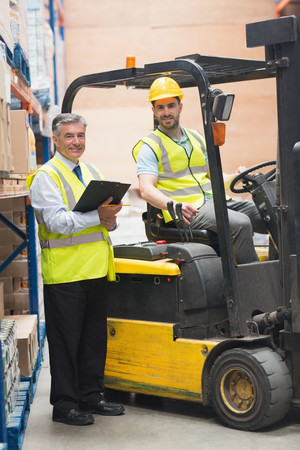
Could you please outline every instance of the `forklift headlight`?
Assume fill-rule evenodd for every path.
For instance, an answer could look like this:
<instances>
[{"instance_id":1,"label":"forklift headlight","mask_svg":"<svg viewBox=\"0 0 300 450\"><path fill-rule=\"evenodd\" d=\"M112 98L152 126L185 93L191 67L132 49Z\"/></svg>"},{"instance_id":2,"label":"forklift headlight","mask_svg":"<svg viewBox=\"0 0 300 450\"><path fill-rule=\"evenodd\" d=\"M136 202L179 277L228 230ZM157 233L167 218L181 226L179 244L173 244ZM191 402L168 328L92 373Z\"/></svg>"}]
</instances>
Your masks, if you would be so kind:
<instances>
[{"instance_id":1,"label":"forklift headlight","mask_svg":"<svg viewBox=\"0 0 300 450\"><path fill-rule=\"evenodd\" d=\"M214 98L213 106L212 110L213 114L217 120L225 121L229 120L233 104L234 98L234 94L227 94L221 93Z\"/></svg>"}]
</instances>

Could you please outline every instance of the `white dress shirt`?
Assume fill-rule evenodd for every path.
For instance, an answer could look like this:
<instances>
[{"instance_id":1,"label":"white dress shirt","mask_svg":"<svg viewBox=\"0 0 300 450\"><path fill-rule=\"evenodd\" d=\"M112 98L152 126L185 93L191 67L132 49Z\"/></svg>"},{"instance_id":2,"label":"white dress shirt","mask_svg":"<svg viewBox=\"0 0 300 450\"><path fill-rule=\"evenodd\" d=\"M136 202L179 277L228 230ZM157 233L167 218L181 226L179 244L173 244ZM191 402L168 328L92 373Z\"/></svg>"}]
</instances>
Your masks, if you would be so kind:
<instances>
[{"instance_id":1,"label":"white dress shirt","mask_svg":"<svg viewBox=\"0 0 300 450\"><path fill-rule=\"evenodd\" d=\"M43 218L46 227L49 232L68 235L78 232L82 232L86 228L101 224L97 210L85 213L69 211L68 212L67 207L63 201L63 197L60 190L52 179L50 175L43 171L39 171L35 176L29 192L29 197L33 207ZM76 165L56 151L55 155L71 172Z\"/></svg>"}]
</instances>

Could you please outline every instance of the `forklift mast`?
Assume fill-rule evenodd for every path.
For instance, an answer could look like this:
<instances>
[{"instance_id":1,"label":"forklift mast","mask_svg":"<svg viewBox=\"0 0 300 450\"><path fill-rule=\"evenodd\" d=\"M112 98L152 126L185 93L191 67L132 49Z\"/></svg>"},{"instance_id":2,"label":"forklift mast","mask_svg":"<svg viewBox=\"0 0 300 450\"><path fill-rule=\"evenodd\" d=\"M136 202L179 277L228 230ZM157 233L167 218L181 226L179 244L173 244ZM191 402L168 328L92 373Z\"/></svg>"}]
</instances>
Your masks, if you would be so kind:
<instances>
[{"instance_id":1,"label":"forklift mast","mask_svg":"<svg viewBox=\"0 0 300 450\"><path fill-rule=\"evenodd\" d=\"M247 25L246 29L247 35L247 47L265 46L266 66L268 70L276 70L277 90L278 136L278 149L277 164L279 175L279 185L280 195L276 206L279 226L279 238L280 264L283 289L283 297L284 305L292 308L292 321L285 323L285 328L281 333L281 347L287 352L287 360L294 380L300 379L300 322L299 318L300 308L299 287L300 279L300 263L299 258L300 252L299 241L300 223L300 202L299 198L300 188L300 88L299 80L300 68L300 15L296 15ZM299 402L300 390L294 383L294 396Z\"/></svg>"}]
</instances>

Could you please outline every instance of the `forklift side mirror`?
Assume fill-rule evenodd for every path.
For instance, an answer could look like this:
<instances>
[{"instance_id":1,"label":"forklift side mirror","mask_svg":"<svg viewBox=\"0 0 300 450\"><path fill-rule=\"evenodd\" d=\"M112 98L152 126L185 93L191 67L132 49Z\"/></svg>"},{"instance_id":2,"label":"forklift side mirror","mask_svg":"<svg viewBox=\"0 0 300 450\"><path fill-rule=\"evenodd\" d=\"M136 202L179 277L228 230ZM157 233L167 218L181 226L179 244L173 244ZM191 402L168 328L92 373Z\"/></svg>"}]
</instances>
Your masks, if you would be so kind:
<instances>
[{"instance_id":1,"label":"forklift side mirror","mask_svg":"<svg viewBox=\"0 0 300 450\"><path fill-rule=\"evenodd\" d=\"M217 120L225 121L229 120L232 108L235 95L233 94L227 94L221 93L214 98L212 110L213 114Z\"/></svg>"}]
</instances>

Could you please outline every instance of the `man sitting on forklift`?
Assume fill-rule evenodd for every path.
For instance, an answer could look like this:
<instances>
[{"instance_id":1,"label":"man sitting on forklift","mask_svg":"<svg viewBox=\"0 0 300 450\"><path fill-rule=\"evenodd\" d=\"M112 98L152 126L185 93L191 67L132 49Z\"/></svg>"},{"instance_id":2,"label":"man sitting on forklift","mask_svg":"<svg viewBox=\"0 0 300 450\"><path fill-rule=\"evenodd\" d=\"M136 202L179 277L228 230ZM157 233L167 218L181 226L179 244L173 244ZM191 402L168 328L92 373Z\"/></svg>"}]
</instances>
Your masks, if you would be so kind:
<instances>
[{"instance_id":1,"label":"man sitting on forklift","mask_svg":"<svg viewBox=\"0 0 300 450\"><path fill-rule=\"evenodd\" d=\"M152 105L152 110L158 123L158 128L148 136L139 141L133 149L133 155L137 165L137 173L139 180L139 185L142 198L152 206L161 210L166 223L171 222L172 216L168 210L168 202L173 199L174 212L178 203L182 203L182 220L193 229L206 229L217 233L217 227L207 159L205 138L197 131L185 128L180 125L180 116L183 106L182 102L183 94L180 87L176 81L169 77L160 77L155 80L150 87L149 100ZM253 241L253 231L259 233L266 234L267 232L256 206L250 202L233 200L227 196L227 203L229 223L234 258L237 264L251 263L258 260ZM224 174L225 188L228 188L231 182L244 168L239 168L236 174L229 175Z\"/></svg>"}]
</instances>

